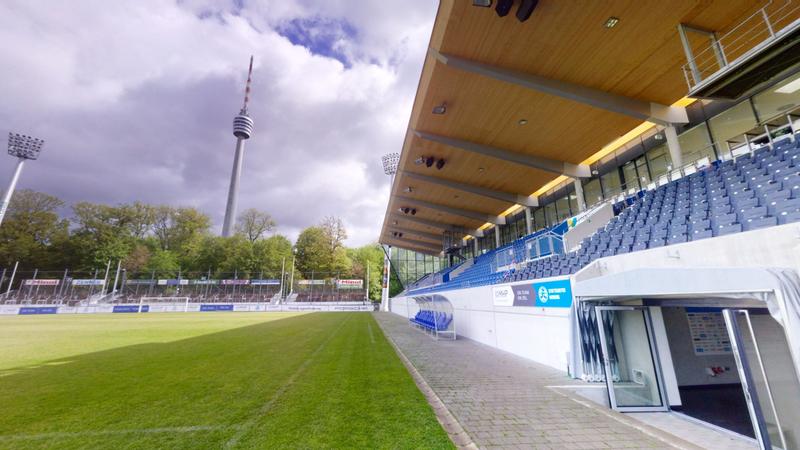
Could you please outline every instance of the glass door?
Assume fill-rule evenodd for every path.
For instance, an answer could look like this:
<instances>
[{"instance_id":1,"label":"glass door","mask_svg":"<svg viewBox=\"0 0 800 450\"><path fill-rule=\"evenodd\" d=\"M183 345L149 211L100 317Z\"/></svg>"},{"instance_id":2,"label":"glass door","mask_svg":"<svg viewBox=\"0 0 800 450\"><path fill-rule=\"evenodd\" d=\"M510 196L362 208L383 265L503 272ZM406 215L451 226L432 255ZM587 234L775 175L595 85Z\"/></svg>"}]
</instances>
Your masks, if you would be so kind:
<instances>
[{"instance_id":1,"label":"glass door","mask_svg":"<svg viewBox=\"0 0 800 450\"><path fill-rule=\"evenodd\" d=\"M648 309L643 307L596 306L596 312L610 403L613 409L623 412L666 411L668 406L657 356L657 351L652 334L652 326Z\"/></svg>"},{"instance_id":2,"label":"glass door","mask_svg":"<svg viewBox=\"0 0 800 450\"><path fill-rule=\"evenodd\" d=\"M756 436L762 449L789 449L800 448L800 380L794 366L783 327L769 315L766 309L740 310L725 309L723 313L731 340L733 350Z\"/></svg>"}]
</instances>

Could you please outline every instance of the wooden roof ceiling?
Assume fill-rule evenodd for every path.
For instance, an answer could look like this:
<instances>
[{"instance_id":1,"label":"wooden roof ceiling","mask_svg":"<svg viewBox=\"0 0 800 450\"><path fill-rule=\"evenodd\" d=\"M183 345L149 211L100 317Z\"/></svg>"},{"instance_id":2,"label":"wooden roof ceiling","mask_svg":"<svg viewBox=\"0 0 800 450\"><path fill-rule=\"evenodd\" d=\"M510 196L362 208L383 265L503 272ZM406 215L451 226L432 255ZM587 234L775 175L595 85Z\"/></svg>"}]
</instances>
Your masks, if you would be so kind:
<instances>
[{"instance_id":1,"label":"wooden roof ceiling","mask_svg":"<svg viewBox=\"0 0 800 450\"><path fill-rule=\"evenodd\" d=\"M763 5L765 1L739 0L624 0L600 1L540 0L530 19L521 23L512 14L499 18L493 8L474 7L470 0L441 0L429 47L439 52L502 68L562 81L642 101L670 105L686 96L687 88L681 67L686 62L677 29L679 22L708 30L723 31L736 25ZM441 229L402 222L398 208L409 206L402 198L409 198L497 216L515 204L413 179L403 172L412 172L528 196L559 175L425 140L412 133L416 130L487 145L518 153L578 164L599 151L604 146L639 125L642 120L448 66L429 54L425 61L380 240L384 243L434 254L434 249L414 247L391 235L390 227L441 233ZM416 207L416 218L474 230L485 222L424 207ZM419 156L433 156L447 161L442 170L414 163ZM434 115L431 110L444 102L448 107L445 115ZM603 25L611 15L620 19L611 30ZM693 37L692 45L699 49L703 41Z\"/></svg>"}]
</instances>

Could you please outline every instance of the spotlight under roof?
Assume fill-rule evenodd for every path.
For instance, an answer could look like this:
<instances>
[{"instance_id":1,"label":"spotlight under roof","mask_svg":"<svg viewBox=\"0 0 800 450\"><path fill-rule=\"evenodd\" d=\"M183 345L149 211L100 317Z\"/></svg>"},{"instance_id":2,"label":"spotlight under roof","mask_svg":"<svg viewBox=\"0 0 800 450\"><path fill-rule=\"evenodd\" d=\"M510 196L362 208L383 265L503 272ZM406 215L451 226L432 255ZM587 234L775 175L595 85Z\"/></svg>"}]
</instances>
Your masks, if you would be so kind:
<instances>
[{"instance_id":1,"label":"spotlight under roof","mask_svg":"<svg viewBox=\"0 0 800 450\"><path fill-rule=\"evenodd\" d=\"M442 103L442 104L436 106L432 109L432 113L438 115L444 115L446 112L447 108L446 103Z\"/></svg>"},{"instance_id":2,"label":"spotlight under roof","mask_svg":"<svg viewBox=\"0 0 800 450\"><path fill-rule=\"evenodd\" d=\"M492 4L492 0L473 0L473 6L484 7L490 7Z\"/></svg>"},{"instance_id":3,"label":"spotlight under roof","mask_svg":"<svg viewBox=\"0 0 800 450\"><path fill-rule=\"evenodd\" d=\"M620 19L616 17L612 16L605 21L604 26L609 29L613 28L614 27L618 24Z\"/></svg>"}]
</instances>

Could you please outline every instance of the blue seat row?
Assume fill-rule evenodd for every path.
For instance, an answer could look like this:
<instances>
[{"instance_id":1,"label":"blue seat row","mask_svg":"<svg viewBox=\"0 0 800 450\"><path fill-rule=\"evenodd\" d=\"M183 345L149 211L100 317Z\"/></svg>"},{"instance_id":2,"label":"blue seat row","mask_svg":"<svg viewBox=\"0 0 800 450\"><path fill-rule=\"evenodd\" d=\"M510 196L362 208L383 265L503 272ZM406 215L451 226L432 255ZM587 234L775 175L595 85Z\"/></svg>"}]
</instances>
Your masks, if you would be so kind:
<instances>
[{"instance_id":1,"label":"blue seat row","mask_svg":"<svg viewBox=\"0 0 800 450\"><path fill-rule=\"evenodd\" d=\"M409 319L412 323L432 331L443 331L447 330L452 320L452 315L441 311L421 310L413 317Z\"/></svg>"}]
</instances>

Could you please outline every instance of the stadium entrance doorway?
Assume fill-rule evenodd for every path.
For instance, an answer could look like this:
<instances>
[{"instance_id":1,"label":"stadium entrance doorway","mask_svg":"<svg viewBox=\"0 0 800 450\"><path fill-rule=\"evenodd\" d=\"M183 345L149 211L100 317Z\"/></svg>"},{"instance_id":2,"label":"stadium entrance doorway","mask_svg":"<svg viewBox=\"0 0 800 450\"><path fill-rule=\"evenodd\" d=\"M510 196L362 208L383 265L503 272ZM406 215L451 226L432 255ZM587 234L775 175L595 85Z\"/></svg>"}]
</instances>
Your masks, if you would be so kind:
<instances>
[{"instance_id":1,"label":"stadium entrance doorway","mask_svg":"<svg viewBox=\"0 0 800 450\"><path fill-rule=\"evenodd\" d=\"M624 412L663 411L668 409L663 380L652 330L652 326L649 308L634 306L595 306L603 359L604 369L610 405L616 410Z\"/></svg>"},{"instance_id":2,"label":"stadium entrance doorway","mask_svg":"<svg viewBox=\"0 0 800 450\"><path fill-rule=\"evenodd\" d=\"M610 407L623 412L673 410L707 423L755 438L762 448L800 448L800 381L797 367L800 342L797 338L800 309L800 279L777 269L639 269L629 272L602 276L576 282L576 329L580 344L576 351L583 356L582 374L585 379L605 379ZM593 342L597 342L596 359L600 364L592 363Z\"/></svg>"}]
</instances>

